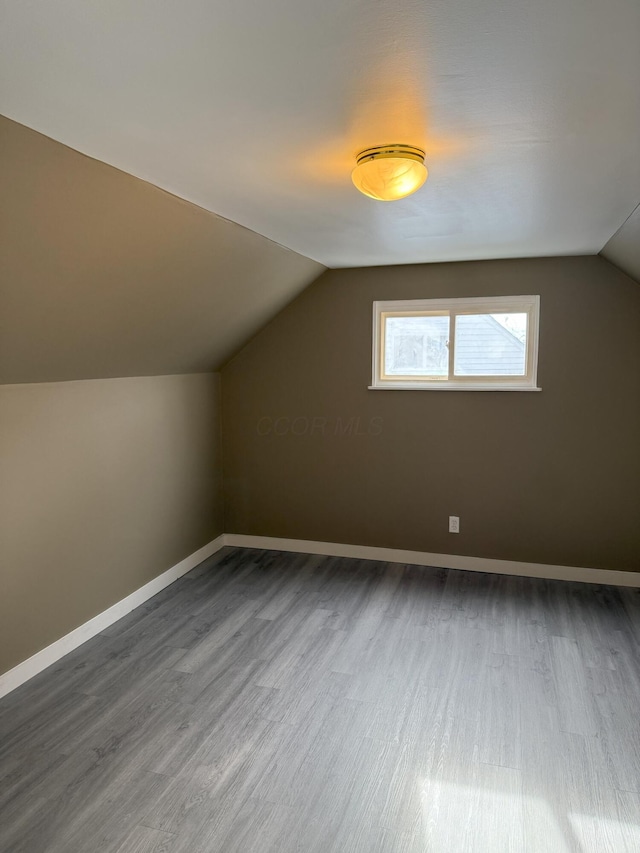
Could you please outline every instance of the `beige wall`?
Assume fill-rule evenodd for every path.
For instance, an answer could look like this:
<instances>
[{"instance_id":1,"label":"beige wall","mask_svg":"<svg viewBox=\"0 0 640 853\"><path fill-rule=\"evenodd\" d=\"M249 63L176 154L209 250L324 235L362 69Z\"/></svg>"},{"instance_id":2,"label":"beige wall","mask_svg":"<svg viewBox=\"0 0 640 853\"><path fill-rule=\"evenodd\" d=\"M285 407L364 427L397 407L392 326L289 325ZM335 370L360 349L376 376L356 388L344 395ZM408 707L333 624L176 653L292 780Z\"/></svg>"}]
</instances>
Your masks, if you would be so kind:
<instances>
[{"instance_id":1,"label":"beige wall","mask_svg":"<svg viewBox=\"0 0 640 853\"><path fill-rule=\"evenodd\" d=\"M227 532L279 536L569 565L629 570L640 569L640 287L599 257L485 262L327 271L222 370L223 448ZM539 379L542 393L371 391L371 317L373 300L431 297L514 294L541 294ZM446 531L449 514L461 516L461 533L453 536Z\"/></svg>"},{"instance_id":2,"label":"beige wall","mask_svg":"<svg viewBox=\"0 0 640 853\"><path fill-rule=\"evenodd\" d=\"M323 266L261 236L0 116L0 234L3 240L0 255L0 384L205 372L213 371L324 270Z\"/></svg>"},{"instance_id":3,"label":"beige wall","mask_svg":"<svg viewBox=\"0 0 640 853\"><path fill-rule=\"evenodd\" d=\"M0 674L102 611L222 533L219 450L219 376L211 374L0 386L0 581Z\"/></svg>"}]
</instances>

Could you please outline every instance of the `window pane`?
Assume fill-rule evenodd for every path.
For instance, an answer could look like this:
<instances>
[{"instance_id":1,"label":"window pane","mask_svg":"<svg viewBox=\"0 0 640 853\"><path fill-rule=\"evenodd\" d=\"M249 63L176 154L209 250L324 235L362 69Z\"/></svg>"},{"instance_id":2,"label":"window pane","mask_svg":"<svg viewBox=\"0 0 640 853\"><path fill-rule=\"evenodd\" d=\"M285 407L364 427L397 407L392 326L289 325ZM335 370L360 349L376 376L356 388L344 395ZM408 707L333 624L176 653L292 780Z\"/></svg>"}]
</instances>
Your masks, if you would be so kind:
<instances>
[{"instance_id":1,"label":"window pane","mask_svg":"<svg viewBox=\"0 0 640 853\"><path fill-rule=\"evenodd\" d=\"M436 316L398 317L387 316L385 326L385 371L386 375L405 376L424 376L440 378L448 378L448 360L449 316Z\"/></svg>"},{"instance_id":2,"label":"window pane","mask_svg":"<svg viewBox=\"0 0 640 853\"><path fill-rule=\"evenodd\" d=\"M526 351L527 313L497 313L495 314L468 314L456 316L455 350L454 357L454 375L459 376L498 376L503 375L524 376L526 372Z\"/></svg>"}]
</instances>

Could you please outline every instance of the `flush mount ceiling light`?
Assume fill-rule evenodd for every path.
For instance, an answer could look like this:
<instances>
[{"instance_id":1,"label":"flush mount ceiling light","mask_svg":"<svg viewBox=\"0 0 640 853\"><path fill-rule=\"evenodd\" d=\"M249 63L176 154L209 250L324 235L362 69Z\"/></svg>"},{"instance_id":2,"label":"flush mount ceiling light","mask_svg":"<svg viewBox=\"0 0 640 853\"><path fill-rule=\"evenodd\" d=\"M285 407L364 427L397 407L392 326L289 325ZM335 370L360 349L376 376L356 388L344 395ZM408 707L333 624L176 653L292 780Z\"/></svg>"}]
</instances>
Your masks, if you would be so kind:
<instances>
[{"instance_id":1,"label":"flush mount ceiling light","mask_svg":"<svg viewBox=\"0 0 640 853\"><path fill-rule=\"evenodd\" d=\"M428 173L424 163L425 151L414 146L397 143L365 149L357 157L357 164L352 173L352 180L357 189L364 194L377 200L390 201L401 199L413 193L423 185L427 178Z\"/></svg>"}]
</instances>

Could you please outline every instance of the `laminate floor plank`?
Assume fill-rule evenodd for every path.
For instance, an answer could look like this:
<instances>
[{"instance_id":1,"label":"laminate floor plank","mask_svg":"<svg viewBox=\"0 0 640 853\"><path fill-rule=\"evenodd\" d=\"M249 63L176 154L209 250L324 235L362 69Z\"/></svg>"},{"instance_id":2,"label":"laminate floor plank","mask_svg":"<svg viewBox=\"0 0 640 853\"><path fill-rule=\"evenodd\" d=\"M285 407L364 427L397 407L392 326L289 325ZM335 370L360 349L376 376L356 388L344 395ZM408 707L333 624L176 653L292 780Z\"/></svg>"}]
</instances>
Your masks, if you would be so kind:
<instances>
[{"instance_id":1,"label":"laminate floor plank","mask_svg":"<svg viewBox=\"0 0 640 853\"><path fill-rule=\"evenodd\" d=\"M73 692L60 696L48 706L40 707L38 712L31 715L19 726L9 733L4 735L0 743L0 766L8 756L16 753L16 748L30 752L42 749L52 750L63 754L68 736L80 722L84 722L88 714L100 704L98 698Z\"/></svg>"},{"instance_id":2,"label":"laminate floor plank","mask_svg":"<svg viewBox=\"0 0 640 853\"><path fill-rule=\"evenodd\" d=\"M638 853L640 843L640 594L633 590L254 549L226 548L0 702L0 853L381 853Z\"/></svg>"},{"instance_id":3,"label":"laminate floor plank","mask_svg":"<svg viewBox=\"0 0 640 853\"><path fill-rule=\"evenodd\" d=\"M281 687L288 681L290 671L316 648L319 642L323 641L322 630L326 625L332 614L329 610L316 609L309 612L306 618L297 624L296 628L287 638L286 644L275 653L267 662L261 672L257 682L261 686L275 688Z\"/></svg>"},{"instance_id":4,"label":"laminate floor plank","mask_svg":"<svg viewBox=\"0 0 640 853\"><path fill-rule=\"evenodd\" d=\"M640 711L638 706L636 681L632 679L630 669L620 671L602 671L592 674L592 684L595 694L594 699L600 722L598 741L614 784L621 790L640 793L640 773L637 769L640 765Z\"/></svg>"},{"instance_id":5,"label":"laminate floor plank","mask_svg":"<svg viewBox=\"0 0 640 853\"><path fill-rule=\"evenodd\" d=\"M65 664L66 659L55 664L0 700L0 707L4 712L0 718L0 752L10 734L22 727L27 726L40 715L50 715L56 704L63 704L71 693L79 693L86 677L86 672L91 670L93 657L92 650L95 641L101 638L94 638L88 643L89 649L84 660L75 659L73 666Z\"/></svg>"},{"instance_id":6,"label":"laminate floor plank","mask_svg":"<svg viewBox=\"0 0 640 853\"><path fill-rule=\"evenodd\" d=\"M354 658L352 684L349 694L350 698L364 702L384 701L385 697L394 702L404 694L413 690L417 682L421 684L428 683L436 670L435 643L430 644L421 639L407 639L405 635L406 625L402 620L384 617L378 632L360 652L359 656ZM350 639L348 635L343 648L343 661L350 646Z\"/></svg>"},{"instance_id":7,"label":"laminate floor plank","mask_svg":"<svg viewBox=\"0 0 640 853\"><path fill-rule=\"evenodd\" d=\"M552 664L555 675L562 731L592 736L598 732L599 725L590 678L583 661L577 640L554 636L550 637Z\"/></svg>"},{"instance_id":8,"label":"laminate floor plank","mask_svg":"<svg viewBox=\"0 0 640 853\"><path fill-rule=\"evenodd\" d=\"M127 642L127 650L108 660L101 666L94 667L77 686L78 690L87 695L94 696L109 696L112 700L117 696L126 696L131 690L140 691L146 685L152 685L163 673L177 665L185 657L185 650L162 644L160 633L152 644L141 643L139 647L132 641Z\"/></svg>"},{"instance_id":9,"label":"laminate floor plank","mask_svg":"<svg viewBox=\"0 0 640 853\"><path fill-rule=\"evenodd\" d=\"M189 672L195 672L208 663L215 656L216 652L242 628L244 624L253 618L260 607L259 602L253 599L247 599L226 614L201 640L197 645L188 652L176 666L180 671Z\"/></svg>"},{"instance_id":10,"label":"laminate floor plank","mask_svg":"<svg viewBox=\"0 0 640 853\"><path fill-rule=\"evenodd\" d=\"M260 669L260 661L251 665L230 668L210 686L210 700L202 700L197 704L179 704L179 711L174 711L172 720L173 728L167 737L156 741L145 764L147 769L170 776L183 775L184 769L202 763L203 756L220 741L223 732L230 729L237 735L251 725L258 714L271 701L271 690L256 686L253 675Z\"/></svg>"},{"instance_id":11,"label":"laminate floor plank","mask_svg":"<svg viewBox=\"0 0 640 853\"><path fill-rule=\"evenodd\" d=\"M204 851L222 850L226 853L260 853L282 851L280 840L283 828L291 821L291 809L265 801L249 800L244 802L236 814L231 825L220 824L215 832L207 831L203 848L195 847Z\"/></svg>"},{"instance_id":12,"label":"laminate floor plank","mask_svg":"<svg viewBox=\"0 0 640 853\"><path fill-rule=\"evenodd\" d=\"M291 674L290 682L285 687L273 692L265 708L261 711L268 719L295 727L302 725L307 717L314 712L315 708L347 696L352 677L324 669L317 672L311 672L303 661ZM328 653L331 657L331 648Z\"/></svg>"},{"instance_id":13,"label":"laminate floor plank","mask_svg":"<svg viewBox=\"0 0 640 853\"><path fill-rule=\"evenodd\" d=\"M484 714L478 728L478 758L481 763L517 769L522 769L521 753L522 749L521 683L520 673L524 663L517 656L489 654L482 680L482 692L479 702Z\"/></svg>"},{"instance_id":14,"label":"laminate floor plank","mask_svg":"<svg viewBox=\"0 0 640 853\"><path fill-rule=\"evenodd\" d=\"M386 615L392 618L400 619L405 624L421 626L434 626L439 620L440 616L441 602L447 578L446 570L441 569L435 570L415 566L407 565L404 569L402 576L389 605Z\"/></svg>"},{"instance_id":15,"label":"laminate floor plank","mask_svg":"<svg viewBox=\"0 0 640 853\"><path fill-rule=\"evenodd\" d=\"M0 781L0 812L7 821L11 811L19 812L25 799L37 798L41 780L51 773L56 773L59 767L67 761L68 756L54 752L41 750L36 752L26 751L19 756L19 762L6 762L7 770Z\"/></svg>"},{"instance_id":16,"label":"laminate floor plank","mask_svg":"<svg viewBox=\"0 0 640 853\"><path fill-rule=\"evenodd\" d=\"M114 853L168 853L175 838L173 835L138 825L129 833Z\"/></svg>"},{"instance_id":17,"label":"laminate floor plank","mask_svg":"<svg viewBox=\"0 0 640 853\"><path fill-rule=\"evenodd\" d=\"M85 791L82 808L75 801L70 809L66 791L58 802L57 831L47 847L47 853L109 853L121 847L123 839L137 823L141 813L163 793L169 781L164 777L142 771L120 775L111 786L99 785L88 798ZM103 805L108 802L108 809Z\"/></svg>"}]
</instances>

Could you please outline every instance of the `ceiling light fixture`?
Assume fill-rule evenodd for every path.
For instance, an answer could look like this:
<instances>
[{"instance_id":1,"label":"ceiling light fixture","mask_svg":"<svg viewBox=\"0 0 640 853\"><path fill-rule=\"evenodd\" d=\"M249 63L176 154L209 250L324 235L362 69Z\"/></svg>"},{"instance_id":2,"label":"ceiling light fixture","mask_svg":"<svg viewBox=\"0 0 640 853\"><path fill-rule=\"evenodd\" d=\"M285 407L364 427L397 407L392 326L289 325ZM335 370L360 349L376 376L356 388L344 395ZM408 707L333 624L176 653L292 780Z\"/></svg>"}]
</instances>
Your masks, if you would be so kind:
<instances>
[{"instance_id":1,"label":"ceiling light fixture","mask_svg":"<svg viewBox=\"0 0 640 853\"><path fill-rule=\"evenodd\" d=\"M377 200L390 201L401 199L417 191L426 181L428 173L424 165L425 151L414 146L397 143L365 149L358 154L356 166L352 173L352 180L357 189L364 194Z\"/></svg>"}]
</instances>

